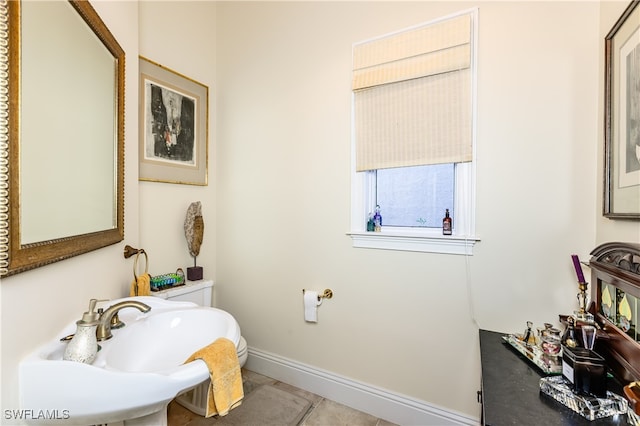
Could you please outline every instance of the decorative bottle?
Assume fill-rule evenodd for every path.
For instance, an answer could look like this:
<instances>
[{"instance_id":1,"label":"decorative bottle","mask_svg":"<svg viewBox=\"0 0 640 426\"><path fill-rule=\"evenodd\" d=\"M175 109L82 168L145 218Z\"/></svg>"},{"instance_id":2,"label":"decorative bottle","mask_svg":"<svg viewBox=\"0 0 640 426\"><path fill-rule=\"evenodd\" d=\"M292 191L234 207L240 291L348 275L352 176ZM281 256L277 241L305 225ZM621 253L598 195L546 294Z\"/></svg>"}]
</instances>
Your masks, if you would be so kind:
<instances>
[{"instance_id":1,"label":"decorative bottle","mask_svg":"<svg viewBox=\"0 0 640 426\"><path fill-rule=\"evenodd\" d=\"M452 235L452 219L450 216L449 209L446 209L445 216L443 219L442 224L443 235Z\"/></svg>"},{"instance_id":2,"label":"decorative bottle","mask_svg":"<svg viewBox=\"0 0 640 426\"><path fill-rule=\"evenodd\" d=\"M375 213L373 217L374 225L374 231L377 232L381 232L382 222L382 217L380 213L380 206L376 204Z\"/></svg>"},{"instance_id":3,"label":"decorative bottle","mask_svg":"<svg viewBox=\"0 0 640 426\"><path fill-rule=\"evenodd\" d=\"M94 361L98 350L98 346L96 336L96 329L98 324L99 314L94 311L97 299L91 299L89 306L89 310L83 314L82 319L76 322L77 326L76 332L66 348L63 357L64 360L72 361L90 364Z\"/></svg>"},{"instance_id":4,"label":"decorative bottle","mask_svg":"<svg viewBox=\"0 0 640 426\"><path fill-rule=\"evenodd\" d=\"M374 221L373 219L373 215L370 211L368 218L367 225L367 231L369 232L373 232L375 229Z\"/></svg>"},{"instance_id":5,"label":"decorative bottle","mask_svg":"<svg viewBox=\"0 0 640 426\"><path fill-rule=\"evenodd\" d=\"M577 337L575 329L575 320L571 315L567 319L567 327L564 332L561 340L562 344L568 347L573 348L577 347L579 343Z\"/></svg>"}]
</instances>

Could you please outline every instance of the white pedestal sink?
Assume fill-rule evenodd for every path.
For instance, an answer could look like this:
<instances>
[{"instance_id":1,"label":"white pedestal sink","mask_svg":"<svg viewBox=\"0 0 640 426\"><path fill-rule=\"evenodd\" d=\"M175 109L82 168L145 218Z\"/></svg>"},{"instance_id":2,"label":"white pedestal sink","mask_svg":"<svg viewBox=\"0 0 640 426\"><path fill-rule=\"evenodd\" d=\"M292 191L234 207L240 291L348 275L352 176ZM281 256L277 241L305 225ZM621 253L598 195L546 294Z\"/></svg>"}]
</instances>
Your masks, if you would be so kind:
<instances>
[{"instance_id":1,"label":"white pedestal sink","mask_svg":"<svg viewBox=\"0 0 640 426\"><path fill-rule=\"evenodd\" d=\"M229 339L237 345L240 339L240 329L235 319L229 313L215 308L201 307L193 303L169 301L153 297L133 297L106 302L105 307L126 300L138 300L152 307L151 311L143 315L136 309L123 309L118 316L127 326L113 331L113 338L99 343L101 349L91 365L61 359L66 345L61 338L75 331L75 323L68 324L54 339L29 355L20 364L19 380L21 407L32 414L31 424L56 424L77 425L100 424L124 421L125 425L166 425L166 409L169 402L178 394L197 385L210 377L205 363L199 360L186 364L182 364L192 353L221 337Z\"/></svg>"}]
</instances>

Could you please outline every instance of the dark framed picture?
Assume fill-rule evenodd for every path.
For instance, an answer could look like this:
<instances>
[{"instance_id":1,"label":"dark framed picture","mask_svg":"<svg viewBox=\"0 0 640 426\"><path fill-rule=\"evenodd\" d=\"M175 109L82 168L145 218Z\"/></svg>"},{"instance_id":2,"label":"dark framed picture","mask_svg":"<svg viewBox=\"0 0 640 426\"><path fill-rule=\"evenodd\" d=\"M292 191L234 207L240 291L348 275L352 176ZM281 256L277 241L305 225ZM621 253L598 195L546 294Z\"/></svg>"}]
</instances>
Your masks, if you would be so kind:
<instances>
[{"instance_id":1,"label":"dark framed picture","mask_svg":"<svg viewBox=\"0 0 640 426\"><path fill-rule=\"evenodd\" d=\"M139 180L194 185L207 185L208 175L207 165L208 147L208 87L196 81L141 56L139 60L140 83L139 115L140 135L139 168Z\"/></svg>"},{"instance_id":2,"label":"dark framed picture","mask_svg":"<svg viewBox=\"0 0 640 426\"><path fill-rule=\"evenodd\" d=\"M634 0L628 6L605 39L605 143L603 215L612 219L640 219L640 6L640 0Z\"/></svg>"}]
</instances>

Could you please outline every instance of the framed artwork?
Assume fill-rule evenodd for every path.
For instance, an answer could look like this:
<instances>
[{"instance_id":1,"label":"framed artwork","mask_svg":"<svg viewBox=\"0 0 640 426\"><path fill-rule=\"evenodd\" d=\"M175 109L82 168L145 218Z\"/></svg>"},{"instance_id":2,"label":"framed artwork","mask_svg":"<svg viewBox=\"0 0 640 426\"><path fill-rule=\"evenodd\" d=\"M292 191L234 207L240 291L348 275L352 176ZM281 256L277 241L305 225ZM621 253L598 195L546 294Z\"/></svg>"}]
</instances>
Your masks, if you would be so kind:
<instances>
[{"instance_id":1,"label":"framed artwork","mask_svg":"<svg viewBox=\"0 0 640 426\"><path fill-rule=\"evenodd\" d=\"M139 180L194 185L207 185L208 175L207 165L208 153L208 87L196 81L141 56L139 62L140 79L139 84L139 121L140 125L139 150Z\"/></svg>"},{"instance_id":2,"label":"framed artwork","mask_svg":"<svg viewBox=\"0 0 640 426\"><path fill-rule=\"evenodd\" d=\"M612 219L640 219L640 6L640 0L633 0L605 38L605 142L603 215Z\"/></svg>"}]
</instances>

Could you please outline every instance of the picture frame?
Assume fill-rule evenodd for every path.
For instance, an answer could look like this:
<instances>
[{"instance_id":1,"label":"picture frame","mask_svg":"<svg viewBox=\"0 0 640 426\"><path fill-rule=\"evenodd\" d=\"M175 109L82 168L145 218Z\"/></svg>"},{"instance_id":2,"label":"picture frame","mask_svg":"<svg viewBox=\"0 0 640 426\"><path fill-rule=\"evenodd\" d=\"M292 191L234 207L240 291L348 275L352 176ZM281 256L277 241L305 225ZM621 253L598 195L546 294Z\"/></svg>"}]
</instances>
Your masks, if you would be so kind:
<instances>
[{"instance_id":1,"label":"picture frame","mask_svg":"<svg viewBox=\"0 0 640 426\"><path fill-rule=\"evenodd\" d=\"M144 57L139 56L139 180L147 181L206 186L208 182L208 87L192 79Z\"/></svg>"},{"instance_id":2,"label":"picture frame","mask_svg":"<svg viewBox=\"0 0 640 426\"><path fill-rule=\"evenodd\" d=\"M603 215L611 219L621 219L640 220L640 6L640 0L633 0L628 6L605 38L605 89L604 182Z\"/></svg>"}]
</instances>

